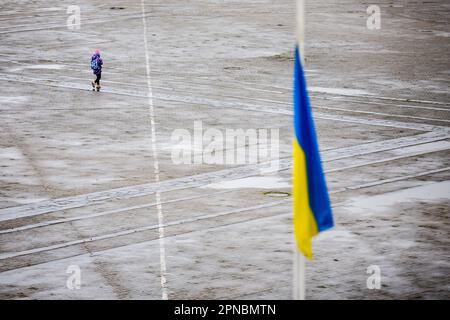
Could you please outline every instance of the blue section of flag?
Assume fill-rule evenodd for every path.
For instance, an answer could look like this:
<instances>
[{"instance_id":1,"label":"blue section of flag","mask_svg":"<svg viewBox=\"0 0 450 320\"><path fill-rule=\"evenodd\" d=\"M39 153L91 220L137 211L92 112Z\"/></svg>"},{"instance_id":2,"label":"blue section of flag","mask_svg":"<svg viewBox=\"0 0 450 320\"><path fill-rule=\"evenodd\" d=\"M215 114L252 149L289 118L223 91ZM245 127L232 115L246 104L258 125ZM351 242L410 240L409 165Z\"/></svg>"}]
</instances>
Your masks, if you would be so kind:
<instances>
[{"instance_id":1,"label":"blue section of flag","mask_svg":"<svg viewBox=\"0 0 450 320\"><path fill-rule=\"evenodd\" d=\"M315 218L319 232L329 229L334 226L331 207L326 183L323 171L311 108L310 102L307 90L306 82L300 59L298 47L297 46L295 52L294 85L294 121L295 135L298 142L305 155L307 170L309 202L310 208Z\"/></svg>"}]
</instances>

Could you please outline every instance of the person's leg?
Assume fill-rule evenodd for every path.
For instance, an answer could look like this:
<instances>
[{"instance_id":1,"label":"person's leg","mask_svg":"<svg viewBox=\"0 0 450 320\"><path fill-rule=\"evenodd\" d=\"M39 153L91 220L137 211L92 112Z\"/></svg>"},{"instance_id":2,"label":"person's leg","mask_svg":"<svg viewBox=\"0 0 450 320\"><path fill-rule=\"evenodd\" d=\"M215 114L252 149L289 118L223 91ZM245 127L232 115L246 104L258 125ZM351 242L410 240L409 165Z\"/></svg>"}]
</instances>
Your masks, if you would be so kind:
<instances>
[{"instance_id":1,"label":"person's leg","mask_svg":"<svg viewBox=\"0 0 450 320\"><path fill-rule=\"evenodd\" d=\"M100 85L101 73L100 73L96 75L98 76L97 77L95 81L96 83L96 90L99 91L100 91L101 86Z\"/></svg>"}]
</instances>

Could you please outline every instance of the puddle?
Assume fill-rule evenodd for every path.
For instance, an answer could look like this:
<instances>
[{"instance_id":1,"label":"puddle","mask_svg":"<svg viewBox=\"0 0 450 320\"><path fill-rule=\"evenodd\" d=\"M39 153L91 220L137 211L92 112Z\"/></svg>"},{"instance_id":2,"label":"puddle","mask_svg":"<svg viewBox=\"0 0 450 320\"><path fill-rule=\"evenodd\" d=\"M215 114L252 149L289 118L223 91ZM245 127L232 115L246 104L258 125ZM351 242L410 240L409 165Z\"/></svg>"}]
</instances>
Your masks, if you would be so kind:
<instances>
[{"instance_id":1,"label":"puddle","mask_svg":"<svg viewBox=\"0 0 450 320\"><path fill-rule=\"evenodd\" d=\"M397 204L406 202L411 203L419 201L434 201L442 199L450 200L450 181L445 181L443 182L433 183L422 186L410 188L402 190L369 197L365 196L354 199L346 209L351 212L358 213L360 214L365 212L367 213L382 212L393 207Z\"/></svg>"}]
</instances>

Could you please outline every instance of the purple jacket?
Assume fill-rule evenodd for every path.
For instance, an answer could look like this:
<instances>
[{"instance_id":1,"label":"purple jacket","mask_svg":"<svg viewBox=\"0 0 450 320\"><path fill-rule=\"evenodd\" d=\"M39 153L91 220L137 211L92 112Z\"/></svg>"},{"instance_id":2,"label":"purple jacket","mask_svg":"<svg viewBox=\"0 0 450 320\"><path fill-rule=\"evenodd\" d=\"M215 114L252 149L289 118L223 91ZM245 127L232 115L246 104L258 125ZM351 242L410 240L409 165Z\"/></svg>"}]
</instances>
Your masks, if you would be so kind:
<instances>
[{"instance_id":1,"label":"purple jacket","mask_svg":"<svg viewBox=\"0 0 450 320\"><path fill-rule=\"evenodd\" d=\"M101 59L99 54L95 53L91 58L91 62L97 59L98 59L98 64L99 68L98 69L94 69L93 72L96 75L100 74L102 70L102 67L103 63L102 59Z\"/></svg>"}]
</instances>

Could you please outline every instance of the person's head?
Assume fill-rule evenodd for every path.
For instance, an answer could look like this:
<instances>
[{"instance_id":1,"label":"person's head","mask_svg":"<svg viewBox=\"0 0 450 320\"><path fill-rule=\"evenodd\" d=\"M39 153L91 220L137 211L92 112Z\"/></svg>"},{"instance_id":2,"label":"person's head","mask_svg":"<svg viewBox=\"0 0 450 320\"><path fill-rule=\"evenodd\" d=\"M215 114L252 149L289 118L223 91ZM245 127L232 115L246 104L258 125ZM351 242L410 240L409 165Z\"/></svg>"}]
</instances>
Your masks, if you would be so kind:
<instances>
[{"instance_id":1,"label":"person's head","mask_svg":"<svg viewBox=\"0 0 450 320\"><path fill-rule=\"evenodd\" d=\"M100 53L99 49L96 49L95 52L95 54L100 55Z\"/></svg>"}]
</instances>

